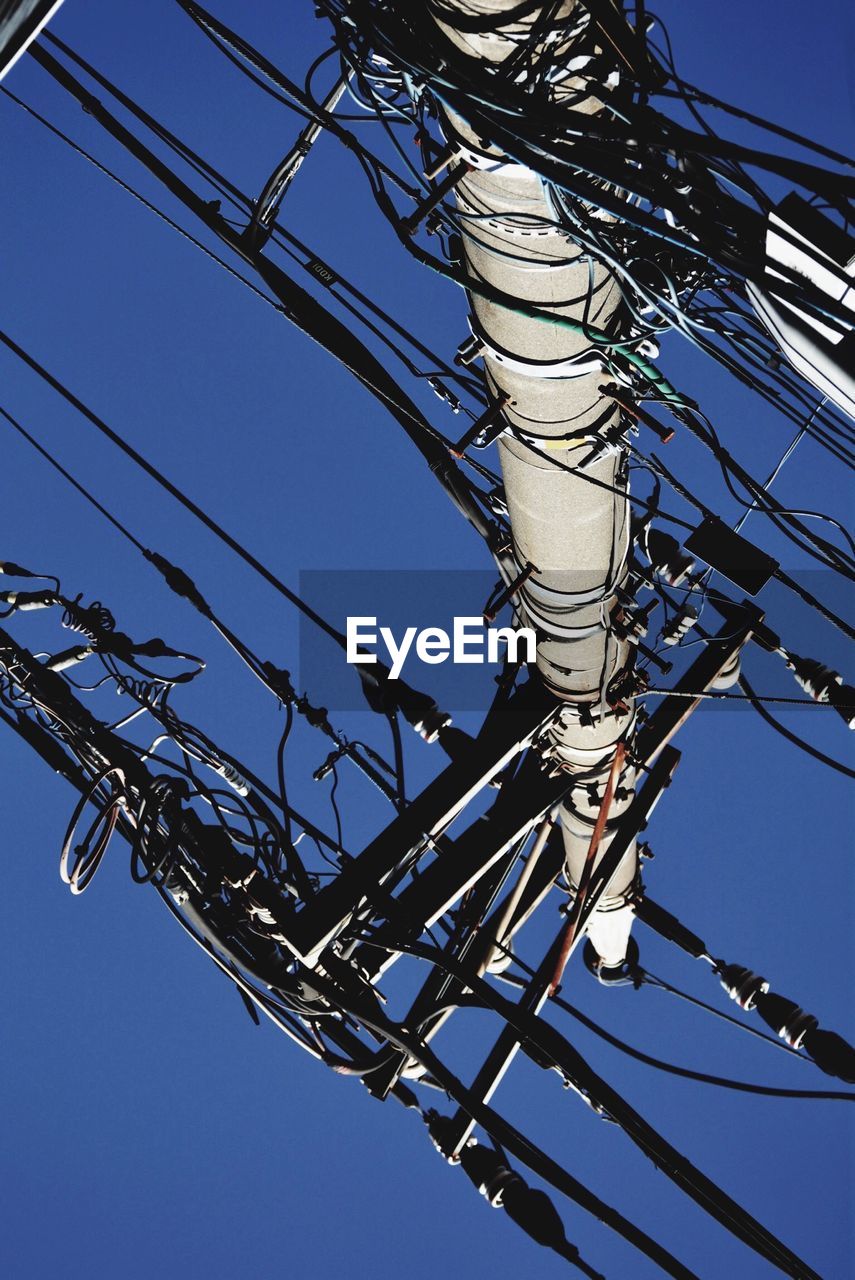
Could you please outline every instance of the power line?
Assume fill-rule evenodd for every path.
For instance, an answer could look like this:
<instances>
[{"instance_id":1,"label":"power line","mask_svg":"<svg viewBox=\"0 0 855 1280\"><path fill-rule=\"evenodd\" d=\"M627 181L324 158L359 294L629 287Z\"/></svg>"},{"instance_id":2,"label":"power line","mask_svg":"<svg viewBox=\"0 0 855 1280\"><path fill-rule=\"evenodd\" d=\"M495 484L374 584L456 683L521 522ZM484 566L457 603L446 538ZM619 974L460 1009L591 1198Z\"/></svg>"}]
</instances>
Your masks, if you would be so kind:
<instances>
[{"instance_id":1,"label":"power line","mask_svg":"<svg viewBox=\"0 0 855 1280\"><path fill-rule=\"evenodd\" d=\"M158 469L80 400L62 383L4 332L0 331L0 341L104 436L161 487L290 603L338 644L344 646L345 637L286 585L270 570Z\"/></svg>"},{"instance_id":2,"label":"power line","mask_svg":"<svg viewBox=\"0 0 855 1280\"><path fill-rule=\"evenodd\" d=\"M800 737L778 721L773 715L768 712L763 702L754 691L746 676L742 674L739 682L752 706L775 731L817 761L846 777L855 779L855 770L839 761L834 759Z\"/></svg>"},{"instance_id":3,"label":"power line","mask_svg":"<svg viewBox=\"0 0 855 1280\"><path fill-rule=\"evenodd\" d=\"M612 1033L560 996L555 995L551 998L553 1003L599 1037L632 1058L665 1073L729 1090L763 1096L793 1099L818 1100L837 1100L855 1102L855 1092L827 1090L805 1090L771 1086L736 1080L680 1066L661 1060L629 1044ZM515 985L525 986L522 980L503 974L501 980L510 981ZM522 965L526 972L532 972L530 966ZM519 962L518 956L513 955L514 961Z\"/></svg>"}]
</instances>

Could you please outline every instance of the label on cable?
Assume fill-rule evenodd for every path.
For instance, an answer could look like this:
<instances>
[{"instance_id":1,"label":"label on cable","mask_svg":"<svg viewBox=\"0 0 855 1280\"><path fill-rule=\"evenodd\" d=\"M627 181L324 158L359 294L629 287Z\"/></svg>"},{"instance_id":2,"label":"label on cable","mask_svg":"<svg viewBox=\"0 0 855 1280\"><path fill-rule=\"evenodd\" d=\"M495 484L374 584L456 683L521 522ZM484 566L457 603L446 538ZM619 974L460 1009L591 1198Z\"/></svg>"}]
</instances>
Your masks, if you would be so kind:
<instances>
[{"instance_id":1,"label":"label on cable","mask_svg":"<svg viewBox=\"0 0 855 1280\"><path fill-rule=\"evenodd\" d=\"M330 288L339 281L339 277L323 261L318 258L312 258L305 265L305 269L316 277L325 287Z\"/></svg>"}]
</instances>

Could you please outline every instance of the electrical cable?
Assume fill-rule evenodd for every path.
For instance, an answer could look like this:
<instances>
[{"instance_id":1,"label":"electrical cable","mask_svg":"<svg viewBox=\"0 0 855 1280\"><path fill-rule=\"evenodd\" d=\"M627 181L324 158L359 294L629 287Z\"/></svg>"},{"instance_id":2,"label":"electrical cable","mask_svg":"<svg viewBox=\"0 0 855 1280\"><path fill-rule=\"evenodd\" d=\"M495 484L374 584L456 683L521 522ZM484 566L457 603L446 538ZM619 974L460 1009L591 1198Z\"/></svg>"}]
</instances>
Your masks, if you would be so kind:
<instances>
[{"instance_id":1,"label":"electrical cable","mask_svg":"<svg viewBox=\"0 0 855 1280\"><path fill-rule=\"evenodd\" d=\"M855 629L832 610L820 601L800 583L780 567L775 567L771 576L799 597L850 639L855 639ZM713 516L711 510L693 494L669 470L657 454L639 454L643 459L654 466L659 473L684 500L694 507L706 518Z\"/></svg>"},{"instance_id":2,"label":"electrical cable","mask_svg":"<svg viewBox=\"0 0 855 1280\"><path fill-rule=\"evenodd\" d=\"M437 439L420 412L366 347L339 321L292 280L274 262L247 248L243 239L147 147L119 123L88 91L41 47L35 47L31 54L42 67L89 110L92 115L175 195L243 259L250 262L283 305L282 313L337 359L386 405L430 466L456 507L489 545L493 543L495 525L477 504L476 495L449 453ZM125 95L76 55L68 55L87 67L87 72L132 110Z\"/></svg>"},{"instance_id":3,"label":"electrical cable","mask_svg":"<svg viewBox=\"0 0 855 1280\"><path fill-rule=\"evenodd\" d=\"M738 1238L788 1274L803 1280L819 1280L816 1273L661 1137L624 1100L588 1067L578 1052L552 1026L496 993L483 979L476 977L443 952L438 956L420 944L411 944L406 951L440 965L469 987L519 1035L522 1044L536 1047L539 1058L546 1054L579 1091L603 1108L622 1129L672 1180ZM469 1091L461 1091L459 1083L423 1042L417 1046L414 1036L383 1019L381 1032L425 1065L468 1115L513 1150L486 1104L475 1101ZM380 1014L370 1013L368 1022L361 1014L362 1024L381 1031ZM547 956L551 972L555 957Z\"/></svg>"},{"instance_id":4,"label":"electrical cable","mask_svg":"<svg viewBox=\"0 0 855 1280\"><path fill-rule=\"evenodd\" d=\"M627 1043L604 1028L583 1012L557 994L552 997L553 1003L599 1037L628 1056L660 1071L683 1078L730 1090L762 1096L795 1099L855 1101L855 1092L827 1090L807 1090L770 1086L735 1080L665 1062ZM506 973L499 975L501 981L511 982L516 986L525 986L524 980ZM518 957L513 954L513 960L518 961ZM529 966L525 966L526 972L530 971Z\"/></svg>"},{"instance_id":5,"label":"electrical cable","mask_svg":"<svg viewBox=\"0 0 855 1280\"><path fill-rule=\"evenodd\" d=\"M707 1012L737 1028L788 1054L795 1059L806 1063L810 1061L784 1041L772 1038L751 1025L705 1001L644 970L639 970L639 978L642 984L665 991Z\"/></svg>"},{"instance_id":6,"label":"electrical cable","mask_svg":"<svg viewBox=\"0 0 855 1280\"><path fill-rule=\"evenodd\" d=\"M281 305L230 265L135 188L98 160L89 152L3 85L0 85L0 91L100 172L137 201L232 277L241 283L255 295L278 312L282 311Z\"/></svg>"},{"instance_id":7,"label":"electrical cable","mask_svg":"<svg viewBox=\"0 0 855 1280\"><path fill-rule=\"evenodd\" d=\"M340 645L344 644L345 637L288 587L260 561L160 471L80 400L66 387L4 332L0 331L0 342L19 358L93 426L191 514L300 612ZM75 485L90 501L95 502L75 481ZM139 548L140 544L131 538ZM127 532L117 524L122 532Z\"/></svg>"},{"instance_id":8,"label":"electrical cable","mask_svg":"<svg viewBox=\"0 0 855 1280\"><path fill-rule=\"evenodd\" d=\"M763 702L755 693L744 673L739 680L740 686L753 707L774 730L813 759L846 777L855 779L855 770L825 754L789 729L768 712Z\"/></svg>"}]
</instances>

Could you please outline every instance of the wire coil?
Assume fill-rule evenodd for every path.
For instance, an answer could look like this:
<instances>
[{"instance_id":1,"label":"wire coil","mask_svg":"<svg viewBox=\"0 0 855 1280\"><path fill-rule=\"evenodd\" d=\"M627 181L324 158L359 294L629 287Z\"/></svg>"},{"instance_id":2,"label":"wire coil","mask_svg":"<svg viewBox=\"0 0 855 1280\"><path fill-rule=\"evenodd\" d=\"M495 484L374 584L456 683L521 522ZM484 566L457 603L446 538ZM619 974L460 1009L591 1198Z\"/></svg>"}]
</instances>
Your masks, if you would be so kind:
<instances>
[{"instance_id":1,"label":"wire coil","mask_svg":"<svg viewBox=\"0 0 855 1280\"><path fill-rule=\"evenodd\" d=\"M83 794L74 811L62 844L59 867L61 879L70 887L72 894L81 895L90 884L99 867L114 832L123 804L128 798L124 773L119 767L111 766L99 774L88 791ZM109 779L115 779L112 792L102 804L80 844L72 846L76 831L87 805L94 801L98 791ZM74 857L70 870L69 861L73 851Z\"/></svg>"}]
</instances>

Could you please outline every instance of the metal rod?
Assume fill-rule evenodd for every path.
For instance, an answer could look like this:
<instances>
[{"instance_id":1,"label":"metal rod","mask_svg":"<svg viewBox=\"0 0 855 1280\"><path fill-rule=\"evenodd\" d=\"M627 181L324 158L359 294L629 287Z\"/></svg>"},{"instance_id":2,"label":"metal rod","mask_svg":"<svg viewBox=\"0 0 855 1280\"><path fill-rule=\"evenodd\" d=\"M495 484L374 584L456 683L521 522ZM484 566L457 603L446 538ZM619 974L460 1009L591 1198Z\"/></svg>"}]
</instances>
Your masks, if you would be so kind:
<instances>
[{"instance_id":1,"label":"metal rod","mask_svg":"<svg viewBox=\"0 0 855 1280\"><path fill-rule=\"evenodd\" d=\"M556 822L558 810L554 807L543 819L537 831L533 845L515 886L505 905L493 935L494 943L500 946L504 944L509 926L526 890ZM495 950L495 945L491 945L485 954L478 971L480 977L486 972Z\"/></svg>"}]
</instances>

